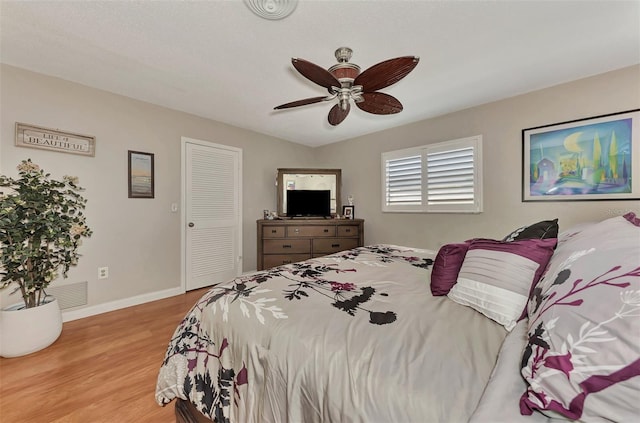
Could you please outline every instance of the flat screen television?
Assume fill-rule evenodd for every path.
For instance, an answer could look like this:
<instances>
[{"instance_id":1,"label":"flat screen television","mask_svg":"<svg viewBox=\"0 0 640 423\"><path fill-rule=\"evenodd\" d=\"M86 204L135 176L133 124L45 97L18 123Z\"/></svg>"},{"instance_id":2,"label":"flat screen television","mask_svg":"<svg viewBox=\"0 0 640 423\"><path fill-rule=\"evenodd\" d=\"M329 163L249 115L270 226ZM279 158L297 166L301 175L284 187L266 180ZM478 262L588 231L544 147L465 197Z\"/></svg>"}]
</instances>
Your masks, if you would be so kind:
<instances>
[{"instance_id":1,"label":"flat screen television","mask_svg":"<svg viewBox=\"0 0 640 423\"><path fill-rule=\"evenodd\" d=\"M286 213L288 217L326 217L331 215L330 208L330 190L287 190L286 203Z\"/></svg>"}]
</instances>

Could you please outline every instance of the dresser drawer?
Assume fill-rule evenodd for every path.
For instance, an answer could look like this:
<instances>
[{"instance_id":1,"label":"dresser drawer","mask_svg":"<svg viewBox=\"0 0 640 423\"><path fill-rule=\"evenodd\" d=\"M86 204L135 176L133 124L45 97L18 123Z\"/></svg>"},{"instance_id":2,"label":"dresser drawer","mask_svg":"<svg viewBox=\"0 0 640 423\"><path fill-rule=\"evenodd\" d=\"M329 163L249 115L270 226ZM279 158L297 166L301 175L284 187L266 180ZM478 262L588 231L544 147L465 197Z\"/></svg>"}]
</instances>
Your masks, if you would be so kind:
<instances>
[{"instance_id":1,"label":"dresser drawer","mask_svg":"<svg viewBox=\"0 0 640 423\"><path fill-rule=\"evenodd\" d=\"M285 227L283 226L263 226L262 231L262 237L265 238L284 238L285 236Z\"/></svg>"},{"instance_id":2,"label":"dresser drawer","mask_svg":"<svg viewBox=\"0 0 640 423\"><path fill-rule=\"evenodd\" d=\"M306 253L311 253L311 240L307 239L265 239L263 242L263 254L283 254Z\"/></svg>"},{"instance_id":3,"label":"dresser drawer","mask_svg":"<svg viewBox=\"0 0 640 423\"><path fill-rule=\"evenodd\" d=\"M288 264L305 260L311 258L311 254L272 254L268 255L264 255L263 264L263 269L266 269L282 265Z\"/></svg>"},{"instance_id":4,"label":"dresser drawer","mask_svg":"<svg viewBox=\"0 0 640 423\"><path fill-rule=\"evenodd\" d=\"M343 226L338 226L337 231L337 236L340 237L358 237L359 235L359 227L356 225L345 225Z\"/></svg>"},{"instance_id":5,"label":"dresser drawer","mask_svg":"<svg viewBox=\"0 0 640 423\"><path fill-rule=\"evenodd\" d=\"M363 246L364 238L364 219L342 220L318 219L299 219L273 220L262 219L257 221L257 268L261 270L306 260Z\"/></svg>"},{"instance_id":6,"label":"dresser drawer","mask_svg":"<svg viewBox=\"0 0 640 423\"><path fill-rule=\"evenodd\" d=\"M336 237L336 227L330 225L324 226L306 225L301 225L299 226L291 226L287 227L287 236L291 238L300 237Z\"/></svg>"},{"instance_id":7,"label":"dresser drawer","mask_svg":"<svg viewBox=\"0 0 640 423\"><path fill-rule=\"evenodd\" d=\"M324 239L313 239L313 248L314 254L318 253L322 253L327 254L350 249L356 248L358 245L358 239L354 238L328 238Z\"/></svg>"}]
</instances>

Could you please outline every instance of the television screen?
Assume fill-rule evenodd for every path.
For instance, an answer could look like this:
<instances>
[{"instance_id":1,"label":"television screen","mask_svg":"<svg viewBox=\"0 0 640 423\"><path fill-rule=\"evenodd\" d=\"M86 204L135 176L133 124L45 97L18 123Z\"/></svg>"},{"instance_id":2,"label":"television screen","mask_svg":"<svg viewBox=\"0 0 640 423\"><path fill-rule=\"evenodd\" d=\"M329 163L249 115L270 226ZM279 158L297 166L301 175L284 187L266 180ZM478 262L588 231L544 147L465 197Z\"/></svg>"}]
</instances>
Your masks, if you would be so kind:
<instances>
[{"instance_id":1,"label":"television screen","mask_svg":"<svg viewBox=\"0 0 640 423\"><path fill-rule=\"evenodd\" d=\"M330 190L287 190L287 205L286 210L287 216L293 217L298 216L319 216L323 217L331 215L330 210Z\"/></svg>"}]
</instances>

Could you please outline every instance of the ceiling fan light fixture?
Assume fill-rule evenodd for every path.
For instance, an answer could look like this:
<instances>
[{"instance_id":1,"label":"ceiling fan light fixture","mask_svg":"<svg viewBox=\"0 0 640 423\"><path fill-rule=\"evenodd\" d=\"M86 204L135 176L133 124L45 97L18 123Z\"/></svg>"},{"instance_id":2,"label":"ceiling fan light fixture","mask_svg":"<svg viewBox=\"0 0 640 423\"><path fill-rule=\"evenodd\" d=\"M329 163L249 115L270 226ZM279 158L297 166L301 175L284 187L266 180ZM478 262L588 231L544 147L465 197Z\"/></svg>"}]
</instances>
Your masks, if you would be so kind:
<instances>
[{"instance_id":1,"label":"ceiling fan light fixture","mask_svg":"<svg viewBox=\"0 0 640 423\"><path fill-rule=\"evenodd\" d=\"M290 15L296 8L298 0L243 0L246 5L253 13L262 18L270 20L277 20L282 19Z\"/></svg>"}]
</instances>

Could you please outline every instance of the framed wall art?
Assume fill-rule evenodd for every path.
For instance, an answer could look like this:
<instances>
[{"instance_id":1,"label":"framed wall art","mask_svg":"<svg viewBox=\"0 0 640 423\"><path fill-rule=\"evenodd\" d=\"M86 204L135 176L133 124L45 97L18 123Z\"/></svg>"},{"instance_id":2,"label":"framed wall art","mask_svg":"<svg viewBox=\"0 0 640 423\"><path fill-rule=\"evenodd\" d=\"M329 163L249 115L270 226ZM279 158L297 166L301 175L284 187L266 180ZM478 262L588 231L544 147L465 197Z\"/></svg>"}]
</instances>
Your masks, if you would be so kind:
<instances>
[{"instance_id":1,"label":"framed wall art","mask_svg":"<svg viewBox=\"0 0 640 423\"><path fill-rule=\"evenodd\" d=\"M64 131L16 122L15 137L15 145L19 147L24 147L42 149L52 151L93 157L95 154L95 137Z\"/></svg>"},{"instance_id":2,"label":"framed wall art","mask_svg":"<svg viewBox=\"0 0 640 423\"><path fill-rule=\"evenodd\" d=\"M154 198L154 154L128 150L128 198Z\"/></svg>"},{"instance_id":3,"label":"framed wall art","mask_svg":"<svg viewBox=\"0 0 640 423\"><path fill-rule=\"evenodd\" d=\"M522 174L522 202L542 201L611 200L640 200L640 109L628 111L536 127L522 130L523 155Z\"/></svg>"}]
</instances>

